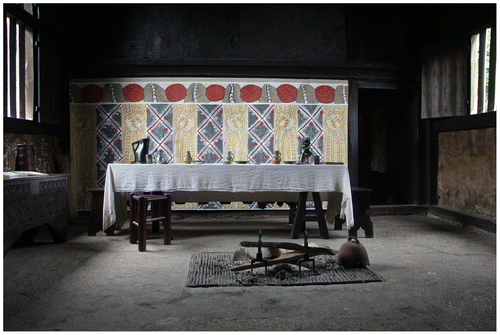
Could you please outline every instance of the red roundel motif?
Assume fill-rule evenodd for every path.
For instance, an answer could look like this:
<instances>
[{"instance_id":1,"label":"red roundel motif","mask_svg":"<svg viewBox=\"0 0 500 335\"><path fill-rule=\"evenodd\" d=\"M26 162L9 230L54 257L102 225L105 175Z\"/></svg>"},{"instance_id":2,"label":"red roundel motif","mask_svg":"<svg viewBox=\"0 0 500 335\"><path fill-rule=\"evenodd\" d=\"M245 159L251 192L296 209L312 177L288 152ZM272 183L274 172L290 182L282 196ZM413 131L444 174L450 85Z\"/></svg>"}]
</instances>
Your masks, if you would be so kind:
<instances>
[{"instance_id":1,"label":"red roundel motif","mask_svg":"<svg viewBox=\"0 0 500 335\"><path fill-rule=\"evenodd\" d=\"M102 101L103 99L103 91L101 87L97 85L93 84L89 84L89 85L84 86L81 90L83 101L87 103L97 103Z\"/></svg>"},{"instance_id":2,"label":"red roundel motif","mask_svg":"<svg viewBox=\"0 0 500 335\"><path fill-rule=\"evenodd\" d=\"M223 86L214 84L215 85L211 85L206 88L206 94L207 98L211 101L220 101L224 98L225 92L225 90Z\"/></svg>"},{"instance_id":3,"label":"red roundel motif","mask_svg":"<svg viewBox=\"0 0 500 335\"><path fill-rule=\"evenodd\" d=\"M140 85L136 84L130 84L126 86L123 89L124 98L129 102L136 102L144 100L144 90Z\"/></svg>"},{"instance_id":4,"label":"red roundel motif","mask_svg":"<svg viewBox=\"0 0 500 335\"><path fill-rule=\"evenodd\" d=\"M245 85L241 90L241 96L242 100L248 103L252 103L257 101L260 98L261 94L261 88L255 85Z\"/></svg>"},{"instance_id":5,"label":"red roundel motif","mask_svg":"<svg viewBox=\"0 0 500 335\"><path fill-rule=\"evenodd\" d=\"M316 87L316 96L319 102L324 103L330 103L334 102L334 99L335 89L330 86L324 85Z\"/></svg>"},{"instance_id":6,"label":"red roundel motif","mask_svg":"<svg viewBox=\"0 0 500 335\"><path fill-rule=\"evenodd\" d=\"M280 99L283 103L289 103L295 101L297 96L297 88L289 84L283 84L277 88L277 92Z\"/></svg>"},{"instance_id":7,"label":"red roundel motif","mask_svg":"<svg viewBox=\"0 0 500 335\"><path fill-rule=\"evenodd\" d=\"M166 94L168 99L172 102L177 102L184 99L185 98L187 93L187 89L181 84L173 84L166 88Z\"/></svg>"}]
</instances>

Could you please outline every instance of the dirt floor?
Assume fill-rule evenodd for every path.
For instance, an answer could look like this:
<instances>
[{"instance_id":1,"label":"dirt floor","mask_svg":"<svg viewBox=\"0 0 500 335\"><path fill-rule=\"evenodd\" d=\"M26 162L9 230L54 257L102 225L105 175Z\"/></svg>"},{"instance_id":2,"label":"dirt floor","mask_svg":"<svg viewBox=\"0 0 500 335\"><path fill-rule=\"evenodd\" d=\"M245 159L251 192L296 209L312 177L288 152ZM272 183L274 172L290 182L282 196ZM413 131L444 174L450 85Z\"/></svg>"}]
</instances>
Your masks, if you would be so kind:
<instances>
[{"instance_id":1,"label":"dirt floor","mask_svg":"<svg viewBox=\"0 0 500 335\"><path fill-rule=\"evenodd\" d=\"M204 251L235 251L240 241L257 239L260 228L266 241L302 242L290 239L290 227L287 217L177 217L173 223L175 238L171 245L164 245L160 234L149 235L146 252L138 253L137 245L129 244L127 226L110 236L100 233L96 236L87 236L85 221L69 226L69 241L59 244L52 243L49 235L41 232L32 246L14 247L4 256L4 330L27 331L192 331L196 330L215 331L385 331L496 330L496 235L470 229L426 215L372 217L375 238L365 238L361 230L358 236L368 251L371 264L369 268L384 278L384 282L352 284L281 287L258 286L232 287L188 288L186 282L190 259L194 253ZM317 223L311 222L307 226L310 242L338 250L347 238L347 230L335 231L330 227L330 239L320 239Z\"/></svg>"}]
</instances>

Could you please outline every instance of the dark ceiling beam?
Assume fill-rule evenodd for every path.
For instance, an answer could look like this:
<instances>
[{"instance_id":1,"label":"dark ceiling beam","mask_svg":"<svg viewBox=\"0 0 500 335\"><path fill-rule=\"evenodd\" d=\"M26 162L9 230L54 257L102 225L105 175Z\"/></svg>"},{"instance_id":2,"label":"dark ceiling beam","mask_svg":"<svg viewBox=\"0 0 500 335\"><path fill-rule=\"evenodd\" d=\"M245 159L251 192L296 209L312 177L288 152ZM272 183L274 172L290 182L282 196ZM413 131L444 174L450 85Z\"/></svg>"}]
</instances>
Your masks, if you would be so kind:
<instances>
[{"instance_id":1,"label":"dark ceiling beam","mask_svg":"<svg viewBox=\"0 0 500 335\"><path fill-rule=\"evenodd\" d=\"M70 78L101 78L124 77L186 77L190 76L201 77L254 77L277 78L351 79L368 80L372 79L383 80L419 80L420 66L415 63L396 64L392 63L342 62L319 62L284 60L272 60L268 61L258 60L227 59L219 60L209 59L205 60L193 59L176 60L116 59L76 59L76 63L83 65L70 69Z\"/></svg>"}]
</instances>

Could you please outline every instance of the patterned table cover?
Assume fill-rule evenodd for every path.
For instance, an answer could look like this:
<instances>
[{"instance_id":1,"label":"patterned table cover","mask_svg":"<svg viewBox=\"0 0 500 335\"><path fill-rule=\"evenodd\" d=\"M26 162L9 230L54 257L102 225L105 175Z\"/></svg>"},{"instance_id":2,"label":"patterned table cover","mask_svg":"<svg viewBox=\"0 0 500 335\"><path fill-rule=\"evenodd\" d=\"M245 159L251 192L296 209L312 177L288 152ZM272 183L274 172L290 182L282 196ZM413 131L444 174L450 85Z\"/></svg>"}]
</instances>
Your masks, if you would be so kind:
<instances>
[{"instance_id":1,"label":"patterned table cover","mask_svg":"<svg viewBox=\"0 0 500 335\"><path fill-rule=\"evenodd\" d=\"M315 192L326 193L341 192L342 196L340 212L341 217L346 219L347 228L354 226L350 180L347 165L310 165L288 164L218 164L108 164L104 192L103 217L103 230L107 229L116 223L117 229L121 227L126 218L126 207L120 193L161 191L172 193L172 201L178 200L195 202L210 201L266 201L297 201L299 192Z\"/></svg>"}]
</instances>

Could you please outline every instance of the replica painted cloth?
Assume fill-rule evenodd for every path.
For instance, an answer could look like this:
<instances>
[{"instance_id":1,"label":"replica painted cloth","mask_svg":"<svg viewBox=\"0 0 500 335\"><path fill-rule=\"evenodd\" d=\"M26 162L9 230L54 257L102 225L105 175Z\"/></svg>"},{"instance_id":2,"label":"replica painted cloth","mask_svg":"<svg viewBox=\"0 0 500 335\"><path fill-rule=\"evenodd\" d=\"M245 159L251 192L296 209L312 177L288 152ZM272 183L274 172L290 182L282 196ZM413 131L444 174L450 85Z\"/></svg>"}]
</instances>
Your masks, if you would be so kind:
<instances>
[{"instance_id":1,"label":"replica painted cloth","mask_svg":"<svg viewBox=\"0 0 500 335\"><path fill-rule=\"evenodd\" d=\"M341 162L347 165L347 101L348 87L346 81L283 81L271 79L173 78L135 78L131 79L107 79L87 81L73 81L70 85L71 138L72 197L75 202L81 204L89 204L88 188L104 187L107 164L118 161L127 163L134 161L132 143L143 138L150 138L149 153L167 163L182 163L189 150L193 159L211 163L222 162L230 150L234 155L234 160L260 164L271 163L276 149L281 152L282 161L295 161L299 159L302 140L307 137L311 139L311 146L322 162ZM177 208L235 208L233 204L228 206L214 202L204 205L189 204ZM238 204L236 208L248 208L248 205Z\"/></svg>"}]
</instances>

